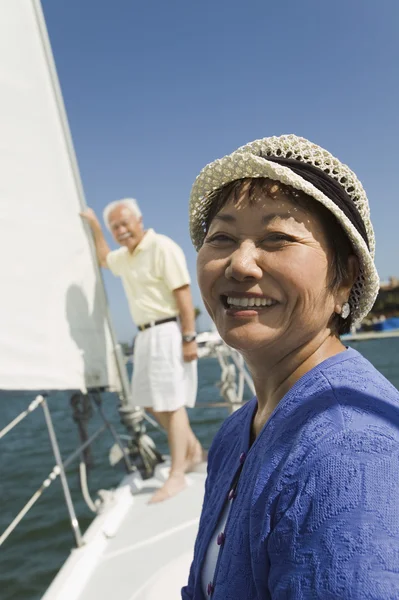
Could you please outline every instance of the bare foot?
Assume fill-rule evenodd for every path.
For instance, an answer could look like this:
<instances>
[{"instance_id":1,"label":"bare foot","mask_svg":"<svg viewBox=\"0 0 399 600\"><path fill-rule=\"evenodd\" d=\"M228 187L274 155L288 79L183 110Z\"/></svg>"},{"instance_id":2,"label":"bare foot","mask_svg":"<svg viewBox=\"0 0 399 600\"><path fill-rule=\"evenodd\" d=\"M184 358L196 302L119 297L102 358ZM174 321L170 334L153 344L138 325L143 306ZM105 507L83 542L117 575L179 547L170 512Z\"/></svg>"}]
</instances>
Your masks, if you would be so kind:
<instances>
[{"instance_id":1,"label":"bare foot","mask_svg":"<svg viewBox=\"0 0 399 600\"><path fill-rule=\"evenodd\" d=\"M207 453L202 447L198 440L193 449L190 450L187 456L186 463L186 467L185 472L189 472L193 470L201 463L207 460Z\"/></svg>"},{"instance_id":2,"label":"bare foot","mask_svg":"<svg viewBox=\"0 0 399 600\"><path fill-rule=\"evenodd\" d=\"M171 474L167 480L161 488L156 491L148 503L151 504L158 503L168 499L176 495L184 489L187 485L186 478L185 480L184 474L176 473L178 474Z\"/></svg>"}]
</instances>

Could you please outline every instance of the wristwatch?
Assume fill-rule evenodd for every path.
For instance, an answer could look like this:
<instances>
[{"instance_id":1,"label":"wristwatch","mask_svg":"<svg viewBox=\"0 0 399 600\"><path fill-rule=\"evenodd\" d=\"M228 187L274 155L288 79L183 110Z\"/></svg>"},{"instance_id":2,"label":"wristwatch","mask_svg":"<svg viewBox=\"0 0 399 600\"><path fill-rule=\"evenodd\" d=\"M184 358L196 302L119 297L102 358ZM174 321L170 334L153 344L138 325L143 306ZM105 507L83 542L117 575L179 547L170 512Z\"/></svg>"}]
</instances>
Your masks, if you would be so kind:
<instances>
[{"instance_id":1,"label":"wristwatch","mask_svg":"<svg viewBox=\"0 0 399 600\"><path fill-rule=\"evenodd\" d=\"M182 339L184 343L189 343L195 341L197 336L196 332L190 332L192 333L182 334Z\"/></svg>"}]
</instances>

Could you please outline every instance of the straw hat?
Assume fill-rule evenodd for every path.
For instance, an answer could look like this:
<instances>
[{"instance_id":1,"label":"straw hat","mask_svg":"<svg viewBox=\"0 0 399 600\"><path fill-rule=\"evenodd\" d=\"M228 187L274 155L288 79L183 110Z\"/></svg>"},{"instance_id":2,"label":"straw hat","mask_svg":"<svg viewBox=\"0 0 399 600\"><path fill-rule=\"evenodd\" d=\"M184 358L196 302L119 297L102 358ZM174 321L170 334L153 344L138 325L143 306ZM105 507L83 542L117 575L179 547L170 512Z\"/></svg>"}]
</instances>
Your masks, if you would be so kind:
<instances>
[{"instance_id":1,"label":"straw hat","mask_svg":"<svg viewBox=\"0 0 399 600\"><path fill-rule=\"evenodd\" d=\"M303 138L292 135L281 135L257 140L239 148L231 154L216 160L204 167L194 182L190 197L190 233L193 244L198 251L204 242L206 218L212 201L209 197L210 193L237 179L263 177L281 182L305 193L321 203L334 214L348 236L358 257L360 268L358 277L352 289L349 300L353 324L359 323L371 310L379 290L379 277L374 263L375 241L368 201L364 188L354 173L345 165L321 147ZM267 160L267 156L295 159L310 164L326 173L339 182L355 205L366 229L370 249L356 228L338 206L320 190L287 167Z\"/></svg>"}]
</instances>

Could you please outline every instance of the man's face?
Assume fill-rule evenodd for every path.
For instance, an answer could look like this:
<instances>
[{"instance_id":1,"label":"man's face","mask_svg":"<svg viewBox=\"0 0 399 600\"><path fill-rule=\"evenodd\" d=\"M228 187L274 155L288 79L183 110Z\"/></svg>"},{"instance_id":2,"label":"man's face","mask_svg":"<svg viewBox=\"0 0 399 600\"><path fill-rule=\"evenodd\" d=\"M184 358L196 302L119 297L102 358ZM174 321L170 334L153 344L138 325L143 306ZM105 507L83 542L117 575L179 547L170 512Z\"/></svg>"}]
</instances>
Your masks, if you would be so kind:
<instances>
[{"instance_id":1,"label":"man's face","mask_svg":"<svg viewBox=\"0 0 399 600\"><path fill-rule=\"evenodd\" d=\"M144 231L141 217L137 218L127 207L122 204L111 211L109 218L109 225L113 236L116 242L122 246L127 247L130 252L133 252L144 236Z\"/></svg>"}]
</instances>

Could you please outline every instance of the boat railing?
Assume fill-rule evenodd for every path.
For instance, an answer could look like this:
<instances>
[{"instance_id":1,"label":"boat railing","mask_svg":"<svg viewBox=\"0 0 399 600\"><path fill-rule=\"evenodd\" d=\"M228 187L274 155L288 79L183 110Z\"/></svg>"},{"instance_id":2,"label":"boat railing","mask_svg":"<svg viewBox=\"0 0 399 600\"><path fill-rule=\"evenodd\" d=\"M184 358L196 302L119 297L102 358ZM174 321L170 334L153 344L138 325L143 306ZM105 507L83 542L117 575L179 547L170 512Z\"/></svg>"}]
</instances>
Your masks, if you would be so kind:
<instances>
[{"instance_id":1,"label":"boat railing","mask_svg":"<svg viewBox=\"0 0 399 600\"><path fill-rule=\"evenodd\" d=\"M114 439L113 452L117 457L115 461L110 460L111 464L124 460L126 471L131 472L138 468L131 463L129 450L122 440L131 442L137 436L141 436L141 450L145 449L144 463L150 470L160 456L151 444L146 443L145 429L140 423L144 419L153 426L163 431L162 427L149 415L136 408L123 405L119 408L122 420L130 435L120 435L109 421L103 411L100 393L96 390L84 394L80 392L72 396L71 403L74 409L73 418L77 423L80 434L81 444L63 461L46 395L40 394L16 417L0 431L0 440L37 409L42 408L55 461L55 466L0 536L0 546L4 543L29 511L47 489L59 476L71 526L77 547L81 547L84 543L82 534L76 514L66 474L66 470L76 459L80 458L80 474L82 493L87 505L95 514L99 511L106 497L93 503L88 490L86 474L87 450L96 439L108 430ZM242 357L238 352L222 343L217 341L207 343L207 356L218 359L221 372L220 381L216 383L224 402L202 403L197 404L196 408L212 408L227 407L230 413L238 409L244 403L244 389L245 383L254 395L255 389ZM102 420L101 426L88 438L85 425L90 417L91 406L95 407Z\"/></svg>"},{"instance_id":2,"label":"boat railing","mask_svg":"<svg viewBox=\"0 0 399 600\"><path fill-rule=\"evenodd\" d=\"M77 547L83 546L83 538L75 510L66 474L66 470L73 461L80 457L80 472L83 496L92 511L98 512L101 502L93 503L88 492L87 485L85 463L83 459L83 453L98 437L108 430L114 439L115 443L119 448L125 463L126 470L130 472L137 469L131 463L128 452L122 442L121 438L105 415L101 405L101 399L98 393L88 394L84 397L94 404L103 421L102 425L63 461L53 423L46 396L40 394L31 402L29 406L0 431L0 441L22 421L38 408L42 407L55 461L55 465L49 474L0 536L0 546L4 543L29 511L39 499L47 488L59 477L60 479L72 529Z\"/></svg>"},{"instance_id":3,"label":"boat railing","mask_svg":"<svg viewBox=\"0 0 399 600\"><path fill-rule=\"evenodd\" d=\"M221 340L207 342L204 347L205 352L201 353L203 358L208 357L216 358L218 360L221 372L221 376L220 381L216 384L222 397L225 402L209 403L201 403L195 406L199 408L210 407L227 407L229 412L233 412L242 406L244 398L245 383L252 394L255 395L255 388L251 377L247 369L242 355L237 351L226 344Z\"/></svg>"}]
</instances>

